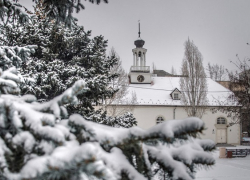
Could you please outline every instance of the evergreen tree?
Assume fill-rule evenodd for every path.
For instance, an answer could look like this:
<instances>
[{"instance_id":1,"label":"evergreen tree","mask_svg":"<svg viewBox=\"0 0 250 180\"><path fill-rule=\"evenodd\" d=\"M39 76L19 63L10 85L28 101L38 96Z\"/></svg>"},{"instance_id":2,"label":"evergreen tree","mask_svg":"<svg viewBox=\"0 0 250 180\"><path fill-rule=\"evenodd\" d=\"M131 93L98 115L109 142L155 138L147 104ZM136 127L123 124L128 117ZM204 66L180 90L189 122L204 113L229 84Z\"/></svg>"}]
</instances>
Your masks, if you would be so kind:
<instances>
[{"instance_id":1,"label":"evergreen tree","mask_svg":"<svg viewBox=\"0 0 250 180\"><path fill-rule=\"evenodd\" d=\"M70 27L75 25L74 24L76 19L72 15L76 10L77 14L80 10L84 9L84 5L81 2L81 0L76 0L78 1L72 0L31 0L33 1L37 4L41 4L43 10L48 18L48 22L52 21L50 20L55 20L56 23L63 22L66 26ZM8 24L9 22L13 23L13 22L17 21L23 24L29 22L29 18L30 18L28 10L26 8L26 12L22 11L22 5L18 3L18 0L0 0L0 19L6 23L4 24ZM102 1L100 0L89 0L89 2L98 4ZM108 3L108 0L102 0L106 3Z\"/></svg>"},{"instance_id":2,"label":"evergreen tree","mask_svg":"<svg viewBox=\"0 0 250 180\"><path fill-rule=\"evenodd\" d=\"M70 28L61 22L50 21L44 10L43 1L40 1L35 8L35 13L30 18L29 22L22 25L18 22L14 23L10 26L0 26L4 34L3 39L3 45L8 46L19 46L36 45L30 60L22 61L22 64L15 67L21 67L20 71L23 76L21 87L21 94L32 94L36 96L39 102L47 101L52 99L74 84L78 79L85 79L89 89L87 96L83 97L79 96L79 104L67 107L70 114L79 113L89 120L112 125L119 120L118 124L128 126L129 125L136 125L135 119L131 113L119 114L119 117L108 117L105 111L95 111L93 105L98 105L103 102L106 98L111 98L119 89L108 88L108 84L119 76L119 74L111 74L110 69L118 62L115 56L106 57L106 52L107 42L102 35L90 39L91 33L90 31L85 32L83 27L75 25ZM130 116L131 121L126 125L122 122L123 118L128 119Z\"/></svg>"}]
</instances>

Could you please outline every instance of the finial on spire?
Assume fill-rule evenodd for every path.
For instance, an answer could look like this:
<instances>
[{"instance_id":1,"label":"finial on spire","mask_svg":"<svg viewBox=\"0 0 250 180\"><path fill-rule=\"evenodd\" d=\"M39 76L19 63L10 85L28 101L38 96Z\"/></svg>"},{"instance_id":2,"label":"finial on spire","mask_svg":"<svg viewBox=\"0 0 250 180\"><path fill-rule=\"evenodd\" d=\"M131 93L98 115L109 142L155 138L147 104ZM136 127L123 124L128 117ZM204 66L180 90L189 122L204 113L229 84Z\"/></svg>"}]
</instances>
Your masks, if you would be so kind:
<instances>
[{"instance_id":1,"label":"finial on spire","mask_svg":"<svg viewBox=\"0 0 250 180\"><path fill-rule=\"evenodd\" d=\"M137 49L138 48L142 48L145 42L145 41L140 38L140 33L141 35L140 28L140 20L138 20L139 29L138 36L139 34L139 38L135 41L134 42L134 43Z\"/></svg>"},{"instance_id":2,"label":"finial on spire","mask_svg":"<svg viewBox=\"0 0 250 180\"><path fill-rule=\"evenodd\" d=\"M139 25L139 30L138 35L139 33L139 39L140 37L140 33L141 35L140 28L140 20L138 21Z\"/></svg>"}]
</instances>

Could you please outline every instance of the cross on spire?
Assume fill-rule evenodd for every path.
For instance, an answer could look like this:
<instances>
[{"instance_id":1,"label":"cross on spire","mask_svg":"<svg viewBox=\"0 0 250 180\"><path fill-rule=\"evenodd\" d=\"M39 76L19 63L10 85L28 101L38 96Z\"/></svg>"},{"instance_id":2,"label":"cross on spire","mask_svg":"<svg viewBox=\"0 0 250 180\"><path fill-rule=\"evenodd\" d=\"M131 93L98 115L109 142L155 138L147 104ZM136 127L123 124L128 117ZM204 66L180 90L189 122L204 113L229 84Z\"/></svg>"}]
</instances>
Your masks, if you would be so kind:
<instances>
[{"instance_id":1,"label":"cross on spire","mask_svg":"<svg viewBox=\"0 0 250 180\"><path fill-rule=\"evenodd\" d=\"M140 33L141 35L140 28L140 20L138 21L139 25L139 30L138 35L139 33L139 39L140 37Z\"/></svg>"},{"instance_id":2,"label":"cross on spire","mask_svg":"<svg viewBox=\"0 0 250 180\"><path fill-rule=\"evenodd\" d=\"M139 36L137 40L135 41L134 42L135 46L138 48L142 48L145 42L145 41L141 39L140 34L141 36L140 25L140 20L138 20L138 25L139 29L138 36Z\"/></svg>"}]
</instances>

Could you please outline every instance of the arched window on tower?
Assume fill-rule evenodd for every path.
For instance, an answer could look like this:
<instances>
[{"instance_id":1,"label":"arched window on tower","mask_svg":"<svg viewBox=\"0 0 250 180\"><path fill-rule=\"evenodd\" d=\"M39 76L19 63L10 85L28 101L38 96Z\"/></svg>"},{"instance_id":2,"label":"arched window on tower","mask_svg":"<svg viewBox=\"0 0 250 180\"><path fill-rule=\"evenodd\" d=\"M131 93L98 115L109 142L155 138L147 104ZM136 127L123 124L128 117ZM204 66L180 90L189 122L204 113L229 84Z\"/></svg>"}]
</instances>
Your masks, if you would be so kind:
<instances>
[{"instance_id":1,"label":"arched window on tower","mask_svg":"<svg viewBox=\"0 0 250 180\"><path fill-rule=\"evenodd\" d=\"M138 56L141 57L141 53L142 54L140 50Z\"/></svg>"},{"instance_id":2,"label":"arched window on tower","mask_svg":"<svg viewBox=\"0 0 250 180\"><path fill-rule=\"evenodd\" d=\"M159 116L158 118L157 116L156 123L157 124L164 122L164 118L162 116Z\"/></svg>"},{"instance_id":3,"label":"arched window on tower","mask_svg":"<svg viewBox=\"0 0 250 180\"><path fill-rule=\"evenodd\" d=\"M226 119L224 117L221 117L217 118L217 124L226 124Z\"/></svg>"}]
</instances>

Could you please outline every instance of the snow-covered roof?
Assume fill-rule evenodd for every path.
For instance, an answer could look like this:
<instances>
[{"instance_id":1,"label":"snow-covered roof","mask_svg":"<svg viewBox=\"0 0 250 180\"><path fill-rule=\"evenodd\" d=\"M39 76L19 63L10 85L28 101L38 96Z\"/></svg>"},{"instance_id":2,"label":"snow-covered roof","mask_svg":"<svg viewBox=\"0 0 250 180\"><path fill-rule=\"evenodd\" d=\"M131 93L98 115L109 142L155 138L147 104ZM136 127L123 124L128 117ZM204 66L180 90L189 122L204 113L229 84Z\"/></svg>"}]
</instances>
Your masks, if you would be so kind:
<instances>
[{"instance_id":1,"label":"snow-covered roof","mask_svg":"<svg viewBox=\"0 0 250 180\"><path fill-rule=\"evenodd\" d=\"M136 92L137 102L140 105L175 105L180 106L182 105L180 100L173 100L170 95L176 88L180 90L180 86L179 81L180 81L180 77L152 77L152 83L150 84L130 84L128 89L129 91L130 92ZM222 102L223 103L229 105L228 103L230 103L228 98L232 92L218 83L214 81L210 78L206 78L207 80L208 92L207 96L208 100L208 105L211 106L220 106ZM128 93L129 94L125 97L130 99L131 94L132 93ZM232 101L231 104L232 106Z\"/></svg>"}]
</instances>

